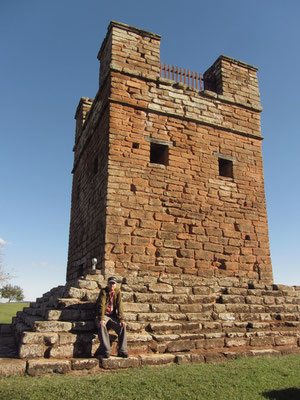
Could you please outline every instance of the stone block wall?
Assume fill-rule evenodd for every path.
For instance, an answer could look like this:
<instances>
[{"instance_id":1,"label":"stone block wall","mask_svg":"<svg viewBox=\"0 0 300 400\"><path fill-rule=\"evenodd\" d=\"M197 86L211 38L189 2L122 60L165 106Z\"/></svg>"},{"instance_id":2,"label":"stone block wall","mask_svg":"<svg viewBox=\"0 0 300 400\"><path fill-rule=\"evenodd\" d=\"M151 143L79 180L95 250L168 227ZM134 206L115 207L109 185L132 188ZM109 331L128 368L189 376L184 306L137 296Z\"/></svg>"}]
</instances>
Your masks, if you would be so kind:
<instances>
[{"instance_id":1,"label":"stone block wall","mask_svg":"<svg viewBox=\"0 0 300 400\"><path fill-rule=\"evenodd\" d=\"M154 78L155 79L159 76L160 68L160 53L159 49L161 36L124 24L112 21L108 27L108 33L104 41L98 54L98 58L101 64L99 84L100 88L107 77L108 77L112 66L117 69L121 69L125 68L125 73L132 72L142 77Z\"/></svg>"},{"instance_id":2,"label":"stone block wall","mask_svg":"<svg viewBox=\"0 0 300 400\"><path fill-rule=\"evenodd\" d=\"M210 89L224 96L223 98L231 102L241 103L259 109L260 107L260 99L258 87L257 72L257 68L225 56L220 56L213 65L204 73L204 82L207 84L205 88Z\"/></svg>"},{"instance_id":3,"label":"stone block wall","mask_svg":"<svg viewBox=\"0 0 300 400\"><path fill-rule=\"evenodd\" d=\"M269 285L236 278L202 278L187 274L183 276L171 274L145 274L141 273L139 277L120 278L128 333L128 345L130 356L139 358L140 362L147 359L149 363L164 363L164 359L180 362L197 361L233 357L238 355L283 354L291 352L299 352L300 340L299 326L300 322L300 288L280 285ZM99 342L94 321L95 311L95 302L100 290L106 283L99 271L90 271L88 274L63 286L53 289L21 312L14 318L13 323L19 346L19 358L29 360L42 358L59 359L68 359L88 357L96 357L99 353ZM112 355L116 354L116 336L112 334ZM158 355L164 356L157 359Z\"/></svg>"},{"instance_id":4,"label":"stone block wall","mask_svg":"<svg viewBox=\"0 0 300 400\"><path fill-rule=\"evenodd\" d=\"M87 266L91 266L91 260L96 253L100 264L104 258L106 213L106 197L108 173L108 162L107 158L108 150L108 138L107 134L109 122L107 108L103 99L106 88L103 88L103 92L97 95L94 102L90 99L81 99L76 114L76 139L74 149L75 156L74 159L72 193L71 204L71 217L69 237L69 248L67 278L68 281L82 275ZM88 119L89 113L93 114ZM85 149L89 148L88 153Z\"/></svg>"}]
</instances>

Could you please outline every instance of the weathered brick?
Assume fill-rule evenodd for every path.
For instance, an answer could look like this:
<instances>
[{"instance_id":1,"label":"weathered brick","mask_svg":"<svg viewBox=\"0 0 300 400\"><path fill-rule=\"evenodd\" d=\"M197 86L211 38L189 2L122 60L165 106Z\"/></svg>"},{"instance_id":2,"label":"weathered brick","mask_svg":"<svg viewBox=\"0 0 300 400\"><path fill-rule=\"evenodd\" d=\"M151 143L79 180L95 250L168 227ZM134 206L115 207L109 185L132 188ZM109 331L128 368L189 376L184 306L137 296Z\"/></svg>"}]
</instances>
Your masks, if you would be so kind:
<instances>
[{"instance_id":1,"label":"weathered brick","mask_svg":"<svg viewBox=\"0 0 300 400\"><path fill-rule=\"evenodd\" d=\"M168 352L173 353L175 352L188 351L194 348L195 348L195 343L189 340L181 340L183 341L177 340L179 341L173 341L169 343L168 344L167 346Z\"/></svg>"},{"instance_id":2,"label":"weathered brick","mask_svg":"<svg viewBox=\"0 0 300 400\"><path fill-rule=\"evenodd\" d=\"M275 342L276 346L297 346L298 339L296 338L298 337L288 336L278 336L276 337L275 338Z\"/></svg>"},{"instance_id":3,"label":"weathered brick","mask_svg":"<svg viewBox=\"0 0 300 400\"><path fill-rule=\"evenodd\" d=\"M191 313L197 313L202 312L203 308L203 305L201 304L182 304L184 305L180 305L180 309L182 312Z\"/></svg>"},{"instance_id":4,"label":"weathered brick","mask_svg":"<svg viewBox=\"0 0 300 400\"><path fill-rule=\"evenodd\" d=\"M179 306L176 304L168 304L165 303L161 304L151 304L151 308L152 312L156 313L159 312L165 312L174 313L179 311Z\"/></svg>"},{"instance_id":5,"label":"weathered brick","mask_svg":"<svg viewBox=\"0 0 300 400\"><path fill-rule=\"evenodd\" d=\"M138 319L138 321L168 321L169 319L169 315L166 313L139 313L137 317Z\"/></svg>"},{"instance_id":6,"label":"weathered brick","mask_svg":"<svg viewBox=\"0 0 300 400\"><path fill-rule=\"evenodd\" d=\"M149 355L140 355L141 363L143 365L161 365L166 364L173 363L175 359L175 356L172 354L153 354Z\"/></svg>"},{"instance_id":7,"label":"weathered brick","mask_svg":"<svg viewBox=\"0 0 300 400\"><path fill-rule=\"evenodd\" d=\"M150 292L161 293L171 293L173 291L173 287L171 285L162 283L153 283L149 285L149 290Z\"/></svg>"},{"instance_id":8,"label":"weathered brick","mask_svg":"<svg viewBox=\"0 0 300 400\"><path fill-rule=\"evenodd\" d=\"M0 376L2 377L15 376L20 376L25 374L26 368L26 361L17 359L11 359L7 358L3 359L0 358Z\"/></svg>"},{"instance_id":9,"label":"weathered brick","mask_svg":"<svg viewBox=\"0 0 300 400\"><path fill-rule=\"evenodd\" d=\"M29 360L28 363L27 369L27 373L32 376L37 376L46 374L51 373L57 373L64 374L70 371L71 370L71 366L70 361L66 360L57 360L43 359L41 360Z\"/></svg>"},{"instance_id":10,"label":"weathered brick","mask_svg":"<svg viewBox=\"0 0 300 400\"><path fill-rule=\"evenodd\" d=\"M274 338L272 337L252 337L250 340L250 346L260 347L264 347L273 346L274 344Z\"/></svg>"},{"instance_id":11,"label":"weathered brick","mask_svg":"<svg viewBox=\"0 0 300 400\"><path fill-rule=\"evenodd\" d=\"M182 268L193 268L195 265L195 261L194 259L186 258L178 258L176 259L175 260L175 266Z\"/></svg>"},{"instance_id":12,"label":"weathered brick","mask_svg":"<svg viewBox=\"0 0 300 400\"><path fill-rule=\"evenodd\" d=\"M228 347L239 347L246 346L248 342L247 339L239 338L227 338L225 341L225 345Z\"/></svg>"},{"instance_id":13,"label":"weathered brick","mask_svg":"<svg viewBox=\"0 0 300 400\"><path fill-rule=\"evenodd\" d=\"M71 360L71 369L74 370L90 370L99 367L99 361L96 359L75 359Z\"/></svg>"},{"instance_id":14,"label":"weathered brick","mask_svg":"<svg viewBox=\"0 0 300 400\"><path fill-rule=\"evenodd\" d=\"M66 345L55 346L50 349L50 358L62 359L71 358L74 356L74 345L72 344L64 344Z\"/></svg>"},{"instance_id":15,"label":"weathered brick","mask_svg":"<svg viewBox=\"0 0 300 400\"><path fill-rule=\"evenodd\" d=\"M135 303L125 303L123 307L125 313L128 312L147 312L150 310L150 306L149 304L141 303L143 304Z\"/></svg>"},{"instance_id":16,"label":"weathered brick","mask_svg":"<svg viewBox=\"0 0 300 400\"><path fill-rule=\"evenodd\" d=\"M44 357L44 354L46 349L44 345L42 344L22 344L20 347L19 352L19 356L21 359L25 358L27 359Z\"/></svg>"}]
</instances>

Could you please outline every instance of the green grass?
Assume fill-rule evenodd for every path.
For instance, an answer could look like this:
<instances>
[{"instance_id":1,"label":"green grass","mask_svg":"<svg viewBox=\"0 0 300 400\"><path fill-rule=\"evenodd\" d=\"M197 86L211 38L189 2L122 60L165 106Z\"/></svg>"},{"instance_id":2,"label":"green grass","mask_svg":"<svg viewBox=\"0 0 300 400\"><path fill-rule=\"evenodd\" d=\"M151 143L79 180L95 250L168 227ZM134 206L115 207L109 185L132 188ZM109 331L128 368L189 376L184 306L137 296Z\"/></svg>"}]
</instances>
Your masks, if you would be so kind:
<instances>
[{"instance_id":1,"label":"green grass","mask_svg":"<svg viewBox=\"0 0 300 400\"><path fill-rule=\"evenodd\" d=\"M3 324L10 324L12 321L12 317L16 315L16 313L29 305L29 303L0 303L0 323Z\"/></svg>"},{"instance_id":2,"label":"green grass","mask_svg":"<svg viewBox=\"0 0 300 400\"><path fill-rule=\"evenodd\" d=\"M260 399L291 400L300 400L300 355L291 355L290 356L266 358L242 358L221 364L174 365L169 367L136 369L109 374L101 372L84 375L56 375L40 377L16 377L0 378L0 399L11 400L51 400L55 399L98 400L102 399L127 400L154 400L158 399L169 400L203 400L256 400Z\"/></svg>"}]
</instances>

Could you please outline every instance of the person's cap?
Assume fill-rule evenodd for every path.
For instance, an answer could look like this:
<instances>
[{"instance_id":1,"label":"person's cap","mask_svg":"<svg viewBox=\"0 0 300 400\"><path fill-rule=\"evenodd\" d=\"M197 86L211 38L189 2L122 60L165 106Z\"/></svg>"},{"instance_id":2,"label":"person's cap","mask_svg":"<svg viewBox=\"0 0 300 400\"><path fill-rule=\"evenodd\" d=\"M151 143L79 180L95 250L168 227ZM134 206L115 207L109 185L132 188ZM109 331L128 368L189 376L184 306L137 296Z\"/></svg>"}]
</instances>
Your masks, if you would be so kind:
<instances>
[{"instance_id":1,"label":"person's cap","mask_svg":"<svg viewBox=\"0 0 300 400\"><path fill-rule=\"evenodd\" d=\"M117 281L115 277L109 277L108 279L108 283L115 283L116 285Z\"/></svg>"}]
</instances>

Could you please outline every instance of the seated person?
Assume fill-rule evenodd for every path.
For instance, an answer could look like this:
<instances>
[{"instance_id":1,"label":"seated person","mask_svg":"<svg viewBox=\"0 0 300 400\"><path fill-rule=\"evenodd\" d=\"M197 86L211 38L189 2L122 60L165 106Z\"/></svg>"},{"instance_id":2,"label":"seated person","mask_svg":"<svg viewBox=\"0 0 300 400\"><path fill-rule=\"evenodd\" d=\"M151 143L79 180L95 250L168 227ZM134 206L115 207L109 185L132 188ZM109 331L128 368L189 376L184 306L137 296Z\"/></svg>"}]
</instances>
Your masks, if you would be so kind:
<instances>
[{"instance_id":1,"label":"seated person","mask_svg":"<svg viewBox=\"0 0 300 400\"><path fill-rule=\"evenodd\" d=\"M110 277L105 288L101 289L96 305L96 325L98 329L98 334L100 342L100 350L103 358L109 358L111 349L108 331L109 329L113 329L118 334L118 357L128 358L127 348L126 327L124 320L122 297L121 289L116 286L117 281L115 277Z\"/></svg>"}]
</instances>

